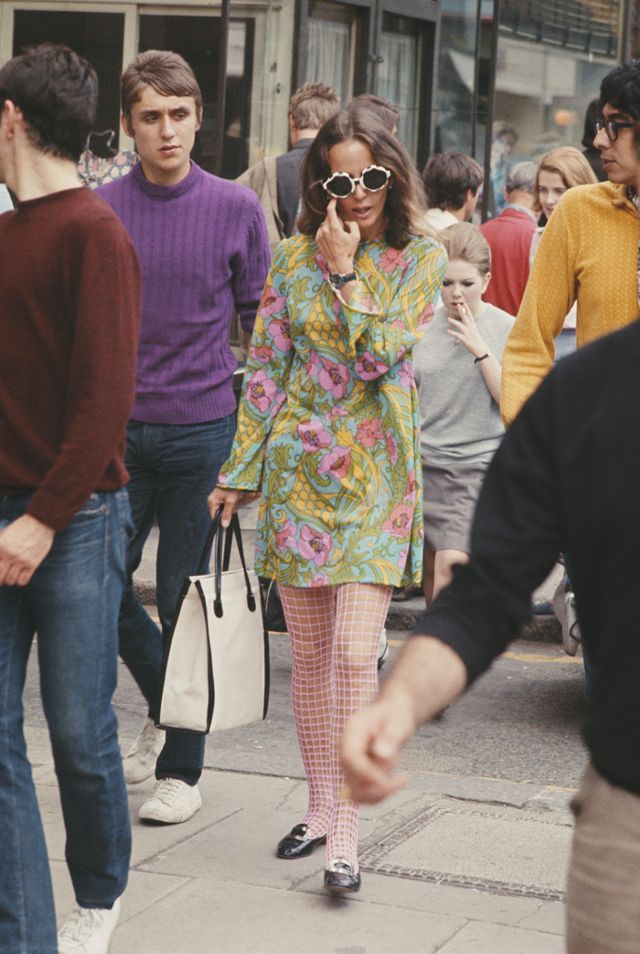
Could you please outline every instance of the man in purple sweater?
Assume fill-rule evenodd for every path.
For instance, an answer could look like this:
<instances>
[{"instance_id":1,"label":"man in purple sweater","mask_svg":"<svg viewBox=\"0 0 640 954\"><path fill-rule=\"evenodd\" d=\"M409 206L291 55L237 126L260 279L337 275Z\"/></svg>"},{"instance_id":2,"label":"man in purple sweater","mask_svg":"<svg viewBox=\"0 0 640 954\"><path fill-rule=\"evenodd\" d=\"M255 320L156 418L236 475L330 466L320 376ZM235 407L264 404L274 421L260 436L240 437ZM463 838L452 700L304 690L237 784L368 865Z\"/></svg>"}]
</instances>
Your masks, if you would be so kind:
<instances>
[{"instance_id":1,"label":"man in purple sweater","mask_svg":"<svg viewBox=\"0 0 640 954\"><path fill-rule=\"evenodd\" d=\"M205 735L172 729L165 734L155 728L163 642L169 631L184 576L207 571L208 561L200 559L210 524L206 499L228 454L234 431L235 402L231 382L237 363L227 341L234 310L238 312L244 331L250 333L270 261L266 224L257 196L248 189L206 173L189 159L202 115L202 96L191 68L177 53L148 51L138 55L121 77L123 129L134 138L140 162L128 176L97 189L129 230L141 262L143 297L136 398L127 433L127 466L131 476L129 493L136 532L128 553L128 579L120 615L120 653L149 704L149 716L124 761L125 779L134 784L156 774L154 795L142 805L139 814L142 821L167 824L185 822L202 806L197 784L203 767ZM154 520L158 522L157 600L161 629L154 623L133 592L132 578Z\"/></svg>"}]
</instances>

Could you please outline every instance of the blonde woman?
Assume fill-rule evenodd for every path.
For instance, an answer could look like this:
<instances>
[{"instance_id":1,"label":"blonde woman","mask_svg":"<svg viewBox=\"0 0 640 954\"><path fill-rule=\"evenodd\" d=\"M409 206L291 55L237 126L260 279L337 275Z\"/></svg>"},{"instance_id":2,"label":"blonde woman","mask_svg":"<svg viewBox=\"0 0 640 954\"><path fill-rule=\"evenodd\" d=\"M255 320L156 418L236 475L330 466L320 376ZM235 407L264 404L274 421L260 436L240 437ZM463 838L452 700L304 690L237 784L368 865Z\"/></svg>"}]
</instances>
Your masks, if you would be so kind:
<instances>
[{"instance_id":1,"label":"blonde woman","mask_svg":"<svg viewBox=\"0 0 640 954\"><path fill-rule=\"evenodd\" d=\"M502 354L514 321L513 316L482 300L490 279L491 253L489 245L477 228L469 223L458 223L439 233L449 258L441 289L442 305L437 310L424 336L413 351L421 415L421 450L424 486L425 569L424 578L425 595L429 603L451 579L453 565L468 560L470 529L476 502L486 469L504 433L499 411Z\"/></svg>"},{"instance_id":2,"label":"blonde woman","mask_svg":"<svg viewBox=\"0 0 640 954\"><path fill-rule=\"evenodd\" d=\"M545 226L549 220L559 200L566 191L575 186L596 183L598 180L589 162L579 150L572 147L560 147L547 153L539 160L534 192L535 210L541 217L543 224L539 225L533 237L530 256L530 264L532 264ZM562 330L555 341L555 356L556 360L575 350L576 313L577 307L575 303L566 317Z\"/></svg>"}]
</instances>

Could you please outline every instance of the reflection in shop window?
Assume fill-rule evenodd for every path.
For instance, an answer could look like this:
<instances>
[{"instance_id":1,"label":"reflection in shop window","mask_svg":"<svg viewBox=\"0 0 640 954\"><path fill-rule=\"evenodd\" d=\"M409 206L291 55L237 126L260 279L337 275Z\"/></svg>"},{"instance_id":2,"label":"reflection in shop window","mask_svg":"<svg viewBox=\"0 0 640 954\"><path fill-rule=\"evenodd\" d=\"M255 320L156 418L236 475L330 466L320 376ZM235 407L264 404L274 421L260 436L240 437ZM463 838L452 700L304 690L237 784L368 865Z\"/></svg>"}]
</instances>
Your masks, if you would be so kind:
<instances>
[{"instance_id":1,"label":"reflection in shop window","mask_svg":"<svg viewBox=\"0 0 640 954\"><path fill-rule=\"evenodd\" d=\"M590 101L599 94L600 81L617 62L567 49L551 48L543 44L531 44L511 37L499 35L494 110L494 148L492 152L492 179L497 179L498 163L505 177L509 165L524 159L537 159L548 150L568 145L581 149L585 116ZM500 148L500 127L514 130L507 136L509 149L506 158ZM526 74L522 69L522 62L527 62Z\"/></svg>"},{"instance_id":2,"label":"reflection in shop window","mask_svg":"<svg viewBox=\"0 0 640 954\"><path fill-rule=\"evenodd\" d=\"M471 154L473 140L475 65L478 0L443 0L441 7L441 24L438 80L435 103L435 152L456 151Z\"/></svg>"},{"instance_id":3,"label":"reflection in shop window","mask_svg":"<svg viewBox=\"0 0 640 954\"><path fill-rule=\"evenodd\" d=\"M598 95L601 79L617 62L620 33L621 3L617 0L527 0L502 0L497 53L491 178L496 188L505 177L510 165L523 159L537 159L551 149L567 145L582 149L586 112L590 102Z\"/></svg>"}]
</instances>

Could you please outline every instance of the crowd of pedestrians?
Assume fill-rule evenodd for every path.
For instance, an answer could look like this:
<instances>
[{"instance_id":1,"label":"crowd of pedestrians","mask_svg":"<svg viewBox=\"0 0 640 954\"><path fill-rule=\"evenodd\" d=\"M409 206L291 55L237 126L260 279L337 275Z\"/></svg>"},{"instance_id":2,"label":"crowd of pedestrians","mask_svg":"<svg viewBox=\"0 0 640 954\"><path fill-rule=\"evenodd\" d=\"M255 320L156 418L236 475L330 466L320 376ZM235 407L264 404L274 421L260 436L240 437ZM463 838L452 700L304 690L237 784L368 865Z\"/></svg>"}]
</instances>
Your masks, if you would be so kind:
<instances>
[{"instance_id":1,"label":"crowd of pedestrians","mask_svg":"<svg viewBox=\"0 0 640 954\"><path fill-rule=\"evenodd\" d=\"M11 193L0 193L2 266L0 276L0 740L0 951L106 954L118 920L130 862L131 832L125 787L155 776L154 792L138 811L142 823L183 824L199 810L205 735L157 727L162 658L183 579L207 571L210 518L221 509L225 527L238 506L260 495L255 569L277 583L291 643L293 712L308 785L308 810L274 847L277 858L291 862L325 844L323 885L333 895L359 891L358 806L397 789L396 758L418 725L445 709L501 652L531 612L531 593L563 552L579 609L592 706L586 736L592 760L575 803L576 829L569 881L567 945L571 954L630 954L637 946L640 839L640 746L634 611L639 443L632 419L640 338L637 324L553 366L574 326L579 347L634 320L639 311L640 63L615 68L602 82L593 142L608 180L599 183L586 156L568 146L506 168L499 216L477 228L483 173L475 159L457 152L431 156L421 178L398 136L398 109L368 93L344 106L324 83L305 84L289 102L290 152L259 162L234 183L209 174L190 159L204 111L201 92L191 66L175 52L150 50L136 56L121 78L122 127L135 143L137 162L92 193L77 169L95 118L98 78L89 63L66 47L44 44L15 57L0 69L0 177ZM77 906L57 932L46 847L24 739L22 694L28 657L36 632L43 698L64 815L67 860ZM393 590L423 584L428 608L376 701L381 636ZM112 704L119 651L149 708L132 748L121 756ZM159 527L156 578L159 626L135 595L132 578L153 525ZM234 314L250 342L239 409L231 383L237 363L228 341Z\"/></svg>"}]
</instances>

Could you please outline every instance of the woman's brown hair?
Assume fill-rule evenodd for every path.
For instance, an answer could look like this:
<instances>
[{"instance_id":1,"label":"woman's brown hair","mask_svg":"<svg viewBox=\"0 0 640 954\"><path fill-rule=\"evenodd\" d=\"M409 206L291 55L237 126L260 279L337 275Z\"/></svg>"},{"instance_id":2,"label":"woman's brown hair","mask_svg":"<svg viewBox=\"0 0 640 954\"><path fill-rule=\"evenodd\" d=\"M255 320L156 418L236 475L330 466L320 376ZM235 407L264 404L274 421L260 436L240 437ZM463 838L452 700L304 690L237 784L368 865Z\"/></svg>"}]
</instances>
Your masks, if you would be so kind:
<instances>
[{"instance_id":1,"label":"woman's brown hair","mask_svg":"<svg viewBox=\"0 0 640 954\"><path fill-rule=\"evenodd\" d=\"M430 234L422 222L426 210L421 182L410 157L400 142L372 111L363 109L356 111L342 111L326 122L309 148L302 166L302 210L296 226L303 234L314 235L324 220L329 198L321 183L331 175L329 151L336 145L349 140L359 140L370 149L374 163L391 171L384 211L387 221L385 239L393 248L400 249L405 247L414 234Z\"/></svg>"}]
</instances>

